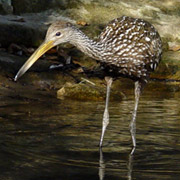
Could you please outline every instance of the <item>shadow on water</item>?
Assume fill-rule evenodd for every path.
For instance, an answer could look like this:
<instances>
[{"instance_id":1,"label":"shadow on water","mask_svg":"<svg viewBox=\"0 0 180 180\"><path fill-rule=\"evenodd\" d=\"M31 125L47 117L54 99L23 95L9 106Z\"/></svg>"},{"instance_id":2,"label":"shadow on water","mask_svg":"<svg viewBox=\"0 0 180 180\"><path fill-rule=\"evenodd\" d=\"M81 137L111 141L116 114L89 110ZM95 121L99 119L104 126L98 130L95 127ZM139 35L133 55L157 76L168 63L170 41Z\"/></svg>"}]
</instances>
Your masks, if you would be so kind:
<instances>
[{"instance_id":1,"label":"shadow on water","mask_svg":"<svg viewBox=\"0 0 180 180\"><path fill-rule=\"evenodd\" d=\"M102 116L104 109L104 102L82 102L67 100L60 101L52 97L42 96L36 100L26 100L14 97L5 103L0 103L0 120L1 124L0 131L0 179L37 180L57 180L61 179L65 180L110 179L125 179L129 180L133 179L176 180L180 178L180 98L179 92L174 92L170 85L160 83L163 90L152 83L149 84L145 90L140 100L137 116L137 148L133 155L131 153L131 138L129 130L129 125L134 104L133 89L127 93L127 98L121 102L115 101L111 101L109 105L110 119L110 124L105 135L103 152L99 151L98 145L101 131L101 126Z\"/></svg>"}]
</instances>

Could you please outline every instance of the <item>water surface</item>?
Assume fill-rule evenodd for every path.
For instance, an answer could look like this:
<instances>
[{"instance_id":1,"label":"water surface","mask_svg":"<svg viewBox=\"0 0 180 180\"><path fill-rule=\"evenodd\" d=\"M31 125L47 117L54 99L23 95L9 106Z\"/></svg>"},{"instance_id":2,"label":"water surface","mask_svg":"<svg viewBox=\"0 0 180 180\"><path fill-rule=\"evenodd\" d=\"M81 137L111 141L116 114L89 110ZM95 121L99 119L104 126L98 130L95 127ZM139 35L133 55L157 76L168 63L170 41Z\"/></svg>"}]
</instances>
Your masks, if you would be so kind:
<instances>
[{"instance_id":1,"label":"water surface","mask_svg":"<svg viewBox=\"0 0 180 180\"><path fill-rule=\"evenodd\" d=\"M31 93L37 94L32 99L12 96L12 94L6 97L1 97L0 110L0 167L1 171L0 175L0 179L37 180L86 180L107 179L111 180L120 179L130 179L175 180L180 179L180 98L179 85L174 85L165 83L151 82L145 89L140 101L137 117L137 148L133 156L130 155L132 145L129 130L129 125L134 103L133 89L126 86L122 89L127 97L122 101L111 101L109 110L110 114L110 124L105 135L103 153L100 154L98 146L101 130L102 115L104 110L104 102L87 102L67 100L57 100L55 96L48 96L47 94L33 91ZM23 94L28 94L30 90L27 89Z\"/></svg>"}]
</instances>

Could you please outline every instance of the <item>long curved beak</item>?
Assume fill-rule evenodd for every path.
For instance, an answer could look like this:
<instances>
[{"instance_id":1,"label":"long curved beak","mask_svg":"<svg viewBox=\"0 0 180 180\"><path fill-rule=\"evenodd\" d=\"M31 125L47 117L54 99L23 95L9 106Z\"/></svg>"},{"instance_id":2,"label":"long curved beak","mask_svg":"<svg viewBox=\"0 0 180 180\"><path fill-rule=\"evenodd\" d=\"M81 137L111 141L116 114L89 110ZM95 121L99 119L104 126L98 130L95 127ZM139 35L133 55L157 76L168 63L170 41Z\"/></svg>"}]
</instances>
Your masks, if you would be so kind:
<instances>
[{"instance_id":1,"label":"long curved beak","mask_svg":"<svg viewBox=\"0 0 180 180\"><path fill-rule=\"evenodd\" d=\"M46 52L53 47L54 47L54 41L48 41L46 42L47 41L43 42L40 46L31 56L20 69L16 75L14 79L16 82L17 80L17 79L21 77L34 63Z\"/></svg>"}]
</instances>

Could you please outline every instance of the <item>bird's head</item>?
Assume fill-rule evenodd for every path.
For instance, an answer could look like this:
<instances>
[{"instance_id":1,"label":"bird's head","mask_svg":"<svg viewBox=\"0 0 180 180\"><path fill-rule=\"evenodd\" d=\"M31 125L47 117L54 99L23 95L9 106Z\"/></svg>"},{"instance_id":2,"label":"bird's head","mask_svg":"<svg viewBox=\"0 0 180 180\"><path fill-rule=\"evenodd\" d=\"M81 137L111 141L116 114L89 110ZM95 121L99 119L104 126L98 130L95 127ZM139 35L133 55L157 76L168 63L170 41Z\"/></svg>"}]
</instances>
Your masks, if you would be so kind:
<instances>
[{"instance_id":1,"label":"bird's head","mask_svg":"<svg viewBox=\"0 0 180 180\"><path fill-rule=\"evenodd\" d=\"M15 81L25 73L40 57L46 52L53 47L63 43L71 41L74 31L77 30L76 27L69 22L59 21L58 21L54 23L49 27L44 41L39 47L31 56L25 63L21 68L16 75L14 79Z\"/></svg>"},{"instance_id":2,"label":"bird's head","mask_svg":"<svg viewBox=\"0 0 180 180\"><path fill-rule=\"evenodd\" d=\"M46 35L45 40L45 42L52 42L54 47L55 46L63 43L65 43L71 41L72 38L75 30L77 30L76 27L69 22L62 21L58 21L54 23L49 27L49 28Z\"/></svg>"}]
</instances>

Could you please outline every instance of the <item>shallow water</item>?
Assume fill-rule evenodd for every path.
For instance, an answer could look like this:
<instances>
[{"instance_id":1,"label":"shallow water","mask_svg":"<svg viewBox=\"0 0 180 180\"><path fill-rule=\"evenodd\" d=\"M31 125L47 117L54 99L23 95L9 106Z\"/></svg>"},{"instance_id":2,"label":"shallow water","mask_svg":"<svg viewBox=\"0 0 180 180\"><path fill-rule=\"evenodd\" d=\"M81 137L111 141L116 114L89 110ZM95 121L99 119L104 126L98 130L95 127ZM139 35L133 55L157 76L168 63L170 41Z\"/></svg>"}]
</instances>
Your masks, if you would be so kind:
<instances>
[{"instance_id":1,"label":"shallow water","mask_svg":"<svg viewBox=\"0 0 180 180\"><path fill-rule=\"evenodd\" d=\"M180 178L180 97L179 86L163 83L151 82L145 89L140 101L137 117L137 148L133 156L130 155L132 145L129 130L129 125L133 108L134 99L132 89L125 86L123 90L127 97L122 101L110 101L110 124L105 135L103 153L99 152L98 146L101 130L101 124L104 107L104 102L87 102L67 100L57 100L55 96L48 97L45 93L34 99L28 99L17 97L10 97L6 102L6 97L1 101L0 108L0 145L0 179L37 180L72 180L76 180L117 179L133 179L176 180Z\"/></svg>"}]
</instances>

